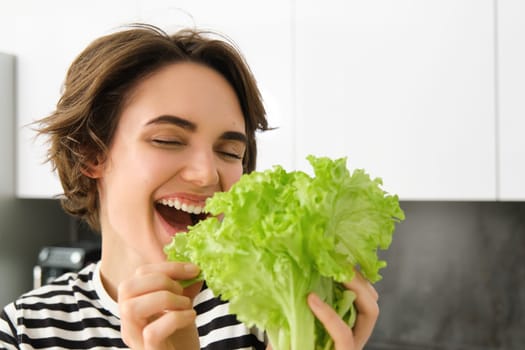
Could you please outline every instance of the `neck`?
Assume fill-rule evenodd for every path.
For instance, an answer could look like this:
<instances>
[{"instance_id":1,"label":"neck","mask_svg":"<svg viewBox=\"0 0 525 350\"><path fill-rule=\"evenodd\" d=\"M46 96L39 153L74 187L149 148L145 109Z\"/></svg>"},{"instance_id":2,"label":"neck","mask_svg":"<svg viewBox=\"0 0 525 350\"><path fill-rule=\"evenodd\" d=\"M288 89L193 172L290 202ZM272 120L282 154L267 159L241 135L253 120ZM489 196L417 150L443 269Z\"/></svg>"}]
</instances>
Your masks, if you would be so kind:
<instances>
[{"instance_id":1,"label":"neck","mask_svg":"<svg viewBox=\"0 0 525 350\"><path fill-rule=\"evenodd\" d=\"M101 281L107 293L113 300L118 301L118 286L125 280L130 278L135 272L138 267L146 263L138 256L125 249L122 249L117 252L112 247L123 247L117 242L108 242L111 238L103 236L102 243L102 250L100 272Z\"/></svg>"}]
</instances>

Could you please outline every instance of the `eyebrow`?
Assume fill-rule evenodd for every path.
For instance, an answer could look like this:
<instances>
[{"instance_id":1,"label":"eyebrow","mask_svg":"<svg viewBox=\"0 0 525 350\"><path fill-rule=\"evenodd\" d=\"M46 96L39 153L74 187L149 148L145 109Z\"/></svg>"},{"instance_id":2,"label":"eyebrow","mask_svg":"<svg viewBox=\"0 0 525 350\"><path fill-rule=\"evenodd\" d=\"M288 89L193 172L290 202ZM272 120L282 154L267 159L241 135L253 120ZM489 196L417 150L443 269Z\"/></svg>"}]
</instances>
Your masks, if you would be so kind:
<instances>
[{"instance_id":1,"label":"eyebrow","mask_svg":"<svg viewBox=\"0 0 525 350\"><path fill-rule=\"evenodd\" d=\"M173 124L190 131L194 131L197 129L197 125L194 123L185 119L176 116L170 115L162 115L148 121L145 125L160 124Z\"/></svg>"},{"instance_id":2,"label":"eyebrow","mask_svg":"<svg viewBox=\"0 0 525 350\"><path fill-rule=\"evenodd\" d=\"M246 145L247 145L248 141L246 135L242 133L234 131L227 131L222 134L220 138L226 140L240 141Z\"/></svg>"},{"instance_id":3,"label":"eyebrow","mask_svg":"<svg viewBox=\"0 0 525 350\"><path fill-rule=\"evenodd\" d=\"M190 121L180 117L172 115L162 115L148 121L145 125L162 124L172 124L192 132L195 132L197 129L197 125ZM220 137L220 139L227 140L239 141L247 145L248 140L245 134L240 132L234 131L225 131Z\"/></svg>"}]
</instances>

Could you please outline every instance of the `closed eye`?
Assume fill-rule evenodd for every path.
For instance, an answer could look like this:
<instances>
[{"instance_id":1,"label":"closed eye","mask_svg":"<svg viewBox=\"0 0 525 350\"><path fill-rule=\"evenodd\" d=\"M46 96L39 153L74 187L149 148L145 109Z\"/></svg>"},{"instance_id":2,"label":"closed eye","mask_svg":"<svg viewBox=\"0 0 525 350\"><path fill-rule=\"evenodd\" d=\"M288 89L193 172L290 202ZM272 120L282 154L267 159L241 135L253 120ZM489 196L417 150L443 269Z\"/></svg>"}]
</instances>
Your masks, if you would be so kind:
<instances>
[{"instance_id":1,"label":"closed eye","mask_svg":"<svg viewBox=\"0 0 525 350\"><path fill-rule=\"evenodd\" d=\"M246 143L235 139L221 139L215 146L215 152L220 155L224 159L230 161L238 161L243 159L246 147Z\"/></svg>"},{"instance_id":2,"label":"closed eye","mask_svg":"<svg viewBox=\"0 0 525 350\"><path fill-rule=\"evenodd\" d=\"M175 146L179 146L184 144L178 140L170 139L153 139L152 142L159 145L163 145L168 146L170 145Z\"/></svg>"},{"instance_id":3,"label":"closed eye","mask_svg":"<svg viewBox=\"0 0 525 350\"><path fill-rule=\"evenodd\" d=\"M223 156L230 159L238 160L242 160L243 158L243 156L236 153L227 152L223 151L219 151L218 153Z\"/></svg>"}]
</instances>

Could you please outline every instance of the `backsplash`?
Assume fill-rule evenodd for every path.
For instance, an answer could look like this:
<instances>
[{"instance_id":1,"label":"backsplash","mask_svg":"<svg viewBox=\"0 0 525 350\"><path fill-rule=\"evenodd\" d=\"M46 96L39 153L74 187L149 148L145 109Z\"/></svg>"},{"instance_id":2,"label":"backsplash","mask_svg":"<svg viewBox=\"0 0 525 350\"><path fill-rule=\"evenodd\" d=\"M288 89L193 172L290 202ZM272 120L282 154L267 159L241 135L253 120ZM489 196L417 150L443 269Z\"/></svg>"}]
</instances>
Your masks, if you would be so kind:
<instances>
[{"instance_id":1,"label":"backsplash","mask_svg":"<svg viewBox=\"0 0 525 350\"><path fill-rule=\"evenodd\" d=\"M397 227L391 247L380 255L389 263L382 271L383 279L375 285L380 295L381 314L367 350L394 349L413 350L440 349L446 350L473 349L480 350L525 349L525 202L401 202L407 219Z\"/></svg>"},{"instance_id":2,"label":"backsplash","mask_svg":"<svg viewBox=\"0 0 525 350\"><path fill-rule=\"evenodd\" d=\"M401 202L407 219L397 226L390 249L380 254L389 264L381 272L383 279L376 284L380 297L381 315L366 350L525 350L525 203L499 202ZM0 200L0 216L4 225L0 231L3 241L0 251L1 263L0 277L11 282L0 287L0 299L3 305L31 287L31 271L40 245L70 240L71 238L84 239L94 236L86 235L85 227L76 227L62 211L56 201L48 200ZM31 212L31 221L24 213ZM9 217L12 224L6 224Z\"/></svg>"}]
</instances>

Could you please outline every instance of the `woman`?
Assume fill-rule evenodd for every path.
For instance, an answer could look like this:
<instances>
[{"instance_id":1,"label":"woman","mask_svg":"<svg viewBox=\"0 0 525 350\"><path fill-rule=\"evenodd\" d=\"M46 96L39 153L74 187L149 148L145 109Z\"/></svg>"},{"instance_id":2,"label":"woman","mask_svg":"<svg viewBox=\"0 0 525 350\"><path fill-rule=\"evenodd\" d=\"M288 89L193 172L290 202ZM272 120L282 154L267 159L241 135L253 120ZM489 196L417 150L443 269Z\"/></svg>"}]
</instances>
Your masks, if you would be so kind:
<instances>
[{"instance_id":1,"label":"woman","mask_svg":"<svg viewBox=\"0 0 525 350\"><path fill-rule=\"evenodd\" d=\"M7 349L45 348L56 347L76 349L102 347L144 349L207 349L266 348L264 333L256 329L249 329L228 313L228 304L215 297L205 285L195 284L183 290L179 281L194 278L199 272L198 267L187 263L167 262L163 250L173 235L203 217L201 213L205 200L218 191L227 191L244 173L254 171L256 155L255 131L268 129L264 108L255 81L240 54L228 43L205 33L182 31L170 36L151 26L137 26L98 39L86 48L71 65L66 78L63 94L54 113L41 121L41 133L50 136L49 158L58 172L64 191L63 206L68 213L83 219L102 235L102 255L100 263L89 265L77 274L66 274L50 285L28 293L4 309L0 324L0 340ZM346 285L357 293L358 318L354 329L347 328L334 311L313 294L308 296L308 304L333 338L337 349L361 349L370 335L378 315L377 292L359 276Z\"/></svg>"}]
</instances>

